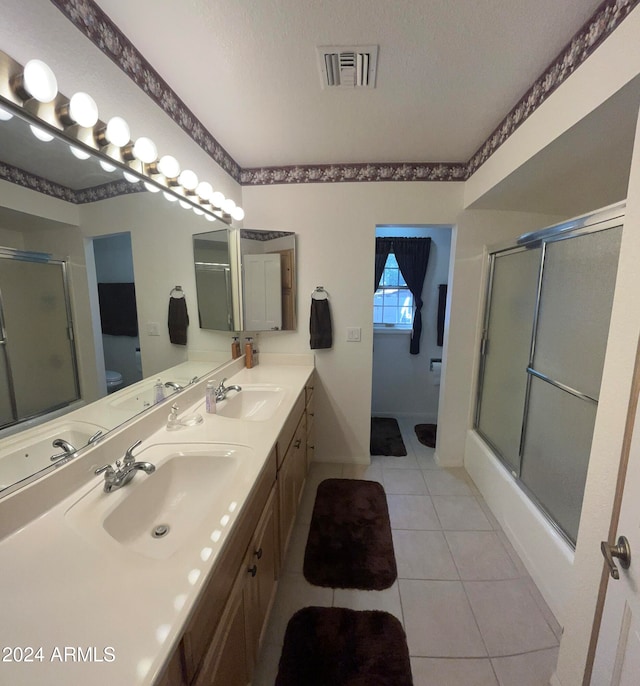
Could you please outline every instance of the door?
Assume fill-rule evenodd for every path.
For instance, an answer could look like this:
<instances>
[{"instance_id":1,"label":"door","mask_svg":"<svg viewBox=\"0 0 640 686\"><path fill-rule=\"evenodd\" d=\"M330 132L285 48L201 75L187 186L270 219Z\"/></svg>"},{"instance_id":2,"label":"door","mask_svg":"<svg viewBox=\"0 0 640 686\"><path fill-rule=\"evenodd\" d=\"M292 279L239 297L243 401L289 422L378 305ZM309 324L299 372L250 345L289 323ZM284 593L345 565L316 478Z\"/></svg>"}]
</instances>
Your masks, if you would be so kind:
<instances>
[{"instance_id":1,"label":"door","mask_svg":"<svg viewBox=\"0 0 640 686\"><path fill-rule=\"evenodd\" d=\"M281 258L279 254L247 254L242 257L244 280L244 331L278 330L282 329L282 296L281 273Z\"/></svg>"},{"instance_id":2,"label":"door","mask_svg":"<svg viewBox=\"0 0 640 686\"><path fill-rule=\"evenodd\" d=\"M631 564L627 570L623 568L618 558L613 558L618 570L619 579L609 578L591 681L591 686L637 686L640 679L640 413L638 409L638 392L640 388L640 366L637 360L629 413L623 446L622 470L628 453L628 461L617 530L614 537L616 542L621 535L627 538L631 552Z\"/></svg>"}]
</instances>

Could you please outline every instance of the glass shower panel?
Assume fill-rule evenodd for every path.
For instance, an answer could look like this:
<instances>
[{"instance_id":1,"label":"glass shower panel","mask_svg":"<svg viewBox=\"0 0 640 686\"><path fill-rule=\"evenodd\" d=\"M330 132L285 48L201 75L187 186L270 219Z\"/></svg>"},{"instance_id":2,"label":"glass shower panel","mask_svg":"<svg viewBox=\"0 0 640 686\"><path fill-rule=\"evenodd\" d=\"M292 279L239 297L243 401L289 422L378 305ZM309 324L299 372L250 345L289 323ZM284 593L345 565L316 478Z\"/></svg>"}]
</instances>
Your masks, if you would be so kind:
<instances>
[{"instance_id":1,"label":"glass shower panel","mask_svg":"<svg viewBox=\"0 0 640 686\"><path fill-rule=\"evenodd\" d=\"M597 404L577 397L542 380L532 376L522 462L521 481L575 545L577 535L595 420Z\"/></svg>"},{"instance_id":2,"label":"glass shower panel","mask_svg":"<svg viewBox=\"0 0 640 686\"><path fill-rule=\"evenodd\" d=\"M477 428L507 464L511 471L520 472L519 450L527 380L526 370L529 362L533 319L537 290L540 255L540 248L498 254L494 256L492 283L490 297L481 392Z\"/></svg>"},{"instance_id":3,"label":"glass shower panel","mask_svg":"<svg viewBox=\"0 0 640 686\"><path fill-rule=\"evenodd\" d=\"M6 363L4 351L0 347L0 427L5 426L13 422L14 418L11 401L11 392L8 369Z\"/></svg>"},{"instance_id":4,"label":"glass shower panel","mask_svg":"<svg viewBox=\"0 0 640 686\"><path fill-rule=\"evenodd\" d=\"M616 278L622 226L606 230L548 243L546 247L534 361L534 368L545 375L594 399L598 400Z\"/></svg>"},{"instance_id":5,"label":"glass shower panel","mask_svg":"<svg viewBox=\"0 0 640 686\"><path fill-rule=\"evenodd\" d=\"M67 404L79 398L75 369L73 344L69 336L69 327L63 268L60 263L32 262L5 258L0 265L0 289L2 293L7 341L7 350L13 378L18 416L24 418Z\"/></svg>"}]
</instances>

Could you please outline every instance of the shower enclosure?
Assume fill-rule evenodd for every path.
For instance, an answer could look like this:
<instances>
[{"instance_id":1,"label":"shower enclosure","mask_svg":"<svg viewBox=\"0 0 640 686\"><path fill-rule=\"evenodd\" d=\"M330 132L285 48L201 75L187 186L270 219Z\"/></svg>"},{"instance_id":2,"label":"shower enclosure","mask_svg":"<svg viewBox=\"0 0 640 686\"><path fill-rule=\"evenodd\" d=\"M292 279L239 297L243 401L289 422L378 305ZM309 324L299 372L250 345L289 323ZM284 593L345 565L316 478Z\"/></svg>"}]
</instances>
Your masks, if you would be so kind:
<instances>
[{"instance_id":1,"label":"shower enclosure","mask_svg":"<svg viewBox=\"0 0 640 686\"><path fill-rule=\"evenodd\" d=\"M50 259L48 254L4 249L0 250L0 429L66 406L80 397L65 262Z\"/></svg>"},{"instance_id":2,"label":"shower enclosure","mask_svg":"<svg viewBox=\"0 0 640 686\"><path fill-rule=\"evenodd\" d=\"M571 544L575 545L577 535L608 334L622 230L623 210L617 205L600 213L521 237L517 244L491 252L475 422L475 428L509 470L520 486Z\"/></svg>"}]
</instances>

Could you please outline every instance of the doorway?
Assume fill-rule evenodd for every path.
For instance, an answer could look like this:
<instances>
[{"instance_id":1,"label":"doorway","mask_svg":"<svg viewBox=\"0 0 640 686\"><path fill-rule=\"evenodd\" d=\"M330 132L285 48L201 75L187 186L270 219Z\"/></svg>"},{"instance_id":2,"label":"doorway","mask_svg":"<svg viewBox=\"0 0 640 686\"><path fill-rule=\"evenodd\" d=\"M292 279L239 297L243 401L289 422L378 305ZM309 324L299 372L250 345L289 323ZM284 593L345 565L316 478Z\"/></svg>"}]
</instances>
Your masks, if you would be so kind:
<instances>
[{"instance_id":1,"label":"doorway","mask_svg":"<svg viewBox=\"0 0 640 686\"><path fill-rule=\"evenodd\" d=\"M115 234L92 239L99 308L99 316L102 345L102 361L105 369L106 391L110 393L141 380L142 371L135 288L131 236L129 232Z\"/></svg>"},{"instance_id":2,"label":"doorway","mask_svg":"<svg viewBox=\"0 0 640 686\"><path fill-rule=\"evenodd\" d=\"M411 328L414 309L393 253L388 255L381 283L381 288L374 297L373 366L372 375L372 416L405 418L414 423L437 424L441 364L443 353L443 330L444 296L449 273L451 254L451 226L427 226L385 225L376 227L375 238L398 237L431 239L428 261L422 292L422 329L419 352L410 354ZM398 316L393 316L394 307Z\"/></svg>"}]
</instances>

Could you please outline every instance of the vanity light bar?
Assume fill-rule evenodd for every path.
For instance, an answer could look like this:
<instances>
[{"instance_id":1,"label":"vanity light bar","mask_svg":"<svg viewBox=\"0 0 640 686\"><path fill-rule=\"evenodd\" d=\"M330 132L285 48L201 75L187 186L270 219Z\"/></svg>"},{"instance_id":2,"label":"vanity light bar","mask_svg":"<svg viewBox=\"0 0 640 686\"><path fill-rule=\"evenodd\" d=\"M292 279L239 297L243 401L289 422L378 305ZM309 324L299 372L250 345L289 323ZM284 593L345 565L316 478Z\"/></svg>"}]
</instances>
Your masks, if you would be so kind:
<instances>
[{"instance_id":1,"label":"vanity light bar","mask_svg":"<svg viewBox=\"0 0 640 686\"><path fill-rule=\"evenodd\" d=\"M0 50L0 123L11 118L15 111L42 135L41 141L57 136L70 145L75 156L81 158L89 154L98 158L102 166L120 168L126 179L132 183L143 181L146 188L153 192L163 191L164 197L180 201L180 205L194 210L210 221L219 219L230 225L232 220L243 221L244 211L205 181L200 181L192 170L181 170L179 162L172 156L166 155L159 158L156 144L145 136L132 141L129 126L122 117L112 117L106 124L98 119L98 108L91 95L81 92L75 93L70 100L58 91L57 80L53 71L43 60L29 60L24 67Z\"/></svg>"}]
</instances>

